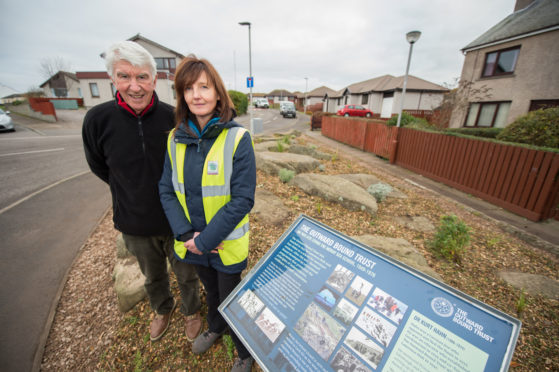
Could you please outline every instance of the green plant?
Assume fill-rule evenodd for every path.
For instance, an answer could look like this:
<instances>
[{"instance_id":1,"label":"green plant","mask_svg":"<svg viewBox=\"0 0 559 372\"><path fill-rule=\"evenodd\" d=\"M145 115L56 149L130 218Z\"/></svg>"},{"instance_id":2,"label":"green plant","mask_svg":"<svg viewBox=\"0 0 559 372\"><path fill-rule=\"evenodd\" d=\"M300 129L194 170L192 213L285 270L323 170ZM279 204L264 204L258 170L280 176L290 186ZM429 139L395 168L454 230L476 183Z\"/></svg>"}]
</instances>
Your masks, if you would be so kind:
<instances>
[{"instance_id":1,"label":"green plant","mask_svg":"<svg viewBox=\"0 0 559 372\"><path fill-rule=\"evenodd\" d=\"M139 372L143 371L143 370L142 366L143 362L142 356L140 350L137 350L134 357L134 372Z\"/></svg>"},{"instance_id":2,"label":"green plant","mask_svg":"<svg viewBox=\"0 0 559 372\"><path fill-rule=\"evenodd\" d=\"M496 138L503 141L519 143L524 143L539 146L559 149L559 108L550 108L548 109L542 109L530 112L518 118L504 129Z\"/></svg>"},{"instance_id":3,"label":"green plant","mask_svg":"<svg viewBox=\"0 0 559 372\"><path fill-rule=\"evenodd\" d=\"M497 237L493 238L492 238L486 242L487 247L491 249L495 248L497 244L501 243L500 242L500 239Z\"/></svg>"},{"instance_id":4,"label":"green plant","mask_svg":"<svg viewBox=\"0 0 559 372\"><path fill-rule=\"evenodd\" d=\"M428 241L428 246L437 254L447 259L460 263L465 249L470 240L469 227L455 215L445 215L441 217L440 224L437 228L436 234L432 240Z\"/></svg>"},{"instance_id":5,"label":"green plant","mask_svg":"<svg viewBox=\"0 0 559 372\"><path fill-rule=\"evenodd\" d=\"M288 145L291 144L291 139L289 135L285 135L277 142L280 142Z\"/></svg>"},{"instance_id":6,"label":"green plant","mask_svg":"<svg viewBox=\"0 0 559 372\"><path fill-rule=\"evenodd\" d=\"M277 145L275 150L278 152L284 152L285 150L284 144L280 141L277 141Z\"/></svg>"},{"instance_id":7,"label":"green plant","mask_svg":"<svg viewBox=\"0 0 559 372\"><path fill-rule=\"evenodd\" d=\"M487 138L496 138L503 130L503 128L449 128L444 131L445 133L450 134L456 133L478 137Z\"/></svg>"},{"instance_id":8,"label":"green plant","mask_svg":"<svg viewBox=\"0 0 559 372\"><path fill-rule=\"evenodd\" d=\"M130 325L135 325L137 323L138 319L139 318L135 316L131 316L127 318L126 319Z\"/></svg>"},{"instance_id":9,"label":"green plant","mask_svg":"<svg viewBox=\"0 0 559 372\"><path fill-rule=\"evenodd\" d=\"M516 308L517 314L520 318L524 311L527 304L526 305L526 300L525 296L524 289L521 289L520 295L516 305Z\"/></svg>"},{"instance_id":10,"label":"green plant","mask_svg":"<svg viewBox=\"0 0 559 372\"><path fill-rule=\"evenodd\" d=\"M299 200L299 196L297 195L293 195L291 198L292 201L297 202Z\"/></svg>"},{"instance_id":11,"label":"green plant","mask_svg":"<svg viewBox=\"0 0 559 372\"><path fill-rule=\"evenodd\" d=\"M373 184L368 187L367 190L370 194L374 196L377 202L378 203L379 203L385 200L387 196L391 193L393 189L390 185L383 183L378 182L380 183Z\"/></svg>"},{"instance_id":12,"label":"green plant","mask_svg":"<svg viewBox=\"0 0 559 372\"><path fill-rule=\"evenodd\" d=\"M322 203L318 202L315 207L316 207L316 210L318 214L322 214Z\"/></svg>"},{"instance_id":13,"label":"green plant","mask_svg":"<svg viewBox=\"0 0 559 372\"><path fill-rule=\"evenodd\" d=\"M408 126L408 125L416 120L417 119L413 116L405 112L402 112L402 115L400 125L402 127ZM386 123L386 125L391 126L395 126L397 125L398 115L395 115L390 118Z\"/></svg>"},{"instance_id":14,"label":"green plant","mask_svg":"<svg viewBox=\"0 0 559 372\"><path fill-rule=\"evenodd\" d=\"M291 170L285 168L281 168L279 172L279 176L280 180L284 183L288 183L295 175L295 172Z\"/></svg>"},{"instance_id":15,"label":"green plant","mask_svg":"<svg viewBox=\"0 0 559 372\"><path fill-rule=\"evenodd\" d=\"M244 93L233 90L229 90L228 93L234 105L237 115L242 115L247 113L248 103L248 99L246 95Z\"/></svg>"},{"instance_id":16,"label":"green plant","mask_svg":"<svg viewBox=\"0 0 559 372\"><path fill-rule=\"evenodd\" d=\"M230 335L225 335L221 338L223 338L223 341L226 347L226 351L229 358L229 360L233 360L234 355L233 352L234 348L234 344Z\"/></svg>"}]
</instances>

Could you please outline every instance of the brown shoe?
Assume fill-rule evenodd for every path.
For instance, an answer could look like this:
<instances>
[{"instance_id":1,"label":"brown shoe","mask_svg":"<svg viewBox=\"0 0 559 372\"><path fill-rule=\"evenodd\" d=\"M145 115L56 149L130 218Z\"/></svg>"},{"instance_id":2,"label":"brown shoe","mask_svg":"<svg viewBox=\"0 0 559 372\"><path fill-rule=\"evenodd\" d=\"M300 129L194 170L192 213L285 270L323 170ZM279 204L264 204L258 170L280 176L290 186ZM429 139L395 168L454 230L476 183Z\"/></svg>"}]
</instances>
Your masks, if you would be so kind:
<instances>
[{"instance_id":1,"label":"brown shoe","mask_svg":"<svg viewBox=\"0 0 559 372\"><path fill-rule=\"evenodd\" d=\"M186 335L187 339L189 342L193 342L200 333L202 326L202 321L201 317L199 313L195 313L186 317Z\"/></svg>"},{"instance_id":2,"label":"brown shoe","mask_svg":"<svg viewBox=\"0 0 559 372\"><path fill-rule=\"evenodd\" d=\"M173 305L171 311L167 314L156 314L151 323L150 328L150 341L156 341L162 338L169 326L171 317L177 303L175 299L173 299Z\"/></svg>"}]
</instances>

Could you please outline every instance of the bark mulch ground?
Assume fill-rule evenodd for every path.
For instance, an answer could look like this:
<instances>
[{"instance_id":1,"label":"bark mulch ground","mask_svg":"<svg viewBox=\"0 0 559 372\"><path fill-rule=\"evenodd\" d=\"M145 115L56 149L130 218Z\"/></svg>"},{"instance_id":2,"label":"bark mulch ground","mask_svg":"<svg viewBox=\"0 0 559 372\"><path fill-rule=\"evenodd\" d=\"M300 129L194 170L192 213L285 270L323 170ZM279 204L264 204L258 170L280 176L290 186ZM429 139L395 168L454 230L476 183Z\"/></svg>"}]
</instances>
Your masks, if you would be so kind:
<instances>
[{"instance_id":1,"label":"bark mulch ground","mask_svg":"<svg viewBox=\"0 0 559 372\"><path fill-rule=\"evenodd\" d=\"M350 212L335 204L304 194L301 190L283 183L277 178L258 172L258 187L271 191L283 200L290 211L290 218L280 227L268 226L252 216L249 268L257 262L301 212L347 235L373 234L406 239L424 254L430 266L451 286L521 320L523 324L511 366L511 371L559 371L559 302L542 297L526 295L525 308L518 307L521 292L508 285L497 276L499 269L544 275L559 280L559 265L556 257L535 248L502 230L493 220L428 190L413 188L379 169L369 169L337 153L333 160L323 162L325 174L358 173L371 173L405 192L409 199L389 199L379 205L378 215L374 218L364 212ZM184 319L178 311L174 313L171 325L163 339L157 342L150 342L148 329L152 314L146 299L129 312L123 315L117 309L111 276L116 259L114 244L117 234L112 225L112 214L108 213L84 246L72 269L60 300L44 353L42 371L223 371L232 368L234 353L230 339L225 337L202 356L194 356L184 333ZM441 259L428 249L427 242L435 234L413 231L393 222L396 216L425 216L436 226L442 215L455 214L469 226L471 241L460 264ZM172 282L174 293L178 296L177 284ZM308 145L311 139L299 139ZM252 370L262 370L256 364ZM201 289L201 297L204 302L204 293Z\"/></svg>"}]
</instances>

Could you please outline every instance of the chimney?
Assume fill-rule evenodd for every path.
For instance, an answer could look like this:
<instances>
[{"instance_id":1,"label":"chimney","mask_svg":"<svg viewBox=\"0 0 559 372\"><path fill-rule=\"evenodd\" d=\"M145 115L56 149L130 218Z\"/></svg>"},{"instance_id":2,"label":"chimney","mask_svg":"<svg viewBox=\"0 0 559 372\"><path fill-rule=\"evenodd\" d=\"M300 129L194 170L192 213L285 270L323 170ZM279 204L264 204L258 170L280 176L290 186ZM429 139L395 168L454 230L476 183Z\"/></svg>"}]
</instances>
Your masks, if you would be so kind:
<instances>
[{"instance_id":1,"label":"chimney","mask_svg":"<svg viewBox=\"0 0 559 372\"><path fill-rule=\"evenodd\" d=\"M514 7L514 12L518 11L525 8L535 1L536 0L516 0L515 9Z\"/></svg>"}]
</instances>

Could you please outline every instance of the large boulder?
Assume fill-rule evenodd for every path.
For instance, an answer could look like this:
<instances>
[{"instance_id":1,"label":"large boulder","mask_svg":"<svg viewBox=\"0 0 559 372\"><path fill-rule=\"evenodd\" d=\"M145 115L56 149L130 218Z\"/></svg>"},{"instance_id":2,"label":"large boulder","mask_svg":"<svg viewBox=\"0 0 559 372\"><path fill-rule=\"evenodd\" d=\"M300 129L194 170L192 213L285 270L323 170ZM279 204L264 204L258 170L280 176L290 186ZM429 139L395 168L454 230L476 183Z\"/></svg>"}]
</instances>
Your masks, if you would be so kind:
<instances>
[{"instance_id":1,"label":"large boulder","mask_svg":"<svg viewBox=\"0 0 559 372\"><path fill-rule=\"evenodd\" d=\"M550 278L543 275L525 273L519 272L501 271L497 274L506 282L519 290L524 290L531 295L541 295L555 300L559 300L559 281Z\"/></svg>"},{"instance_id":2,"label":"large boulder","mask_svg":"<svg viewBox=\"0 0 559 372\"><path fill-rule=\"evenodd\" d=\"M265 151L261 152L255 152L256 163L257 169L261 170L266 173L273 175L277 175L280 169L284 168L299 173L310 172L319 167L320 163L319 161L309 156L282 152L274 152Z\"/></svg>"},{"instance_id":3,"label":"large boulder","mask_svg":"<svg viewBox=\"0 0 559 372\"><path fill-rule=\"evenodd\" d=\"M260 143L255 143L254 148L255 151L259 152L266 151L270 151L275 148L277 148L277 141L270 141L266 140L268 141L258 142Z\"/></svg>"},{"instance_id":4,"label":"large boulder","mask_svg":"<svg viewBox=\"0 0 559 372\"><path fill-rule=\"evenodd\" d=\"M117 294L119 311L126 312L133 308L137 303L144 299L146 295L144 286L145 278L141 272L137 260L133 257L130 257L122 259L118 259L113 272L114 287Z\"/></svg>"},{"instance_id":5,"label":"large boulder","mask_svg":"<svg viewBox=\"0 0 559 372\"><path fill-rule=\"evenodd\" d=\"M375 235L364 235L360 236L353 236L352 238L370 247L380 251L395 259L424 273L434 278L441 280L440 275L435 272L428 264L423 255L410 243L404 239L400 238L392 238Z\"/></svg>"},{"instance_id":6,"label":"large boulder","mask_svg":"<svg viewBox=\"0 0 559 372\"><path fill-rule=\"evenodd\" d=\"M282 225L289 217L289 209L284 204L281 199L271 192L261 188L257 188L255 194L255 203L253 208L251 211L251 215L258 219L259 221L277 226Z\"/></svg>"},{"instance_id":7,"label":"large boulder","mask_svg":"<svg viewBox=\"0 0 559 372\"><path fill-rule=\"evenodd\" d=\"M303 155L307 155L320 160L331 160L332 156L329 154L322 152L318 151L314 148L309 146L297 145L298 144L294 145L291 145L288 150L288 152Z\"/></svg>"},{"instance_id":8,"label":"large boulder","mask_svg":"<svg viewBox=\"0 0 559 372\"><path fill-rule=\"evenodd\" d=\"M323 175L308 173L303 173L295 176L289 183L300 188L309 195L318 196L329 201L338 203L349 210L356 211L366 211L374 217L377 212L377 203L374 197L362 188L347 180L339 176Z\"/></svg>"}]
</instances>

